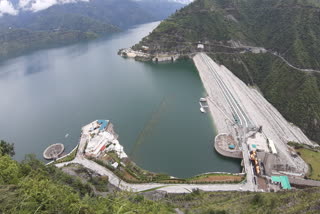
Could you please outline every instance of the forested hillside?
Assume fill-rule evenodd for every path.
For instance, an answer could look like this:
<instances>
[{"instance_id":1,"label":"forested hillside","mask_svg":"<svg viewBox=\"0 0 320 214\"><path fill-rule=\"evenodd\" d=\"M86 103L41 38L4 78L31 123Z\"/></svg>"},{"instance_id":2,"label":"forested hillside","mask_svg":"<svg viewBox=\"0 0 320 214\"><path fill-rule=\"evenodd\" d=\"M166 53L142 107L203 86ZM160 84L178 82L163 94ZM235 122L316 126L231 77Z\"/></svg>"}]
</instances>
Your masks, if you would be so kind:
<instances>
[{"instance_id":1,"label":"forested hillside","mask_svg":"<svg viewBox=\"0 0 320 214\"><path fill-rule=\"evenodd\" d=\"M17 213L56 213L67 214L80 213L84 214L103 213L107 214L114 213L159 213L163 214L170 213L174 213L172 207L162 202L154 202L149 200L145 200L143 196L126 192L121 192L109 193L106 197L101 197L97 192L95 187L98 184L106 188L108 183L107 179L103 179L96 177L87 182L83 179L63 173L61 170L53 166L46 166L32 155L28 155L25 160L20 163L12 159L8 155L12 149L11 145L1 140L0 150L0 167L0 213L16 214Z\"/></svg>"},{"instance_id":2,"label":"forested hillside","mask_svg":"<svg viewBox=\"0 0 320 214\"><path fill-rule=\"evenodd\" d=\"M257 85L261 90L266 98L290 121L301 127L306 134L315 141L320 142L320 74L313 72L305 72L289 67L283 60L271 54L279 54L296 67L300 68L320 70L320 4L317 0L241 0L237 1L229 0L197 0L179 11L160 24L150 35L146 37L133 48L138 49L143 45L149 46L151 54L167 52L174 54L186 55L197 51L197 45L199 41L205 44L205 49L212 57L222 63L249 85ZM249 46L263 47L267 49L269 53L251 54Z\"/></svg>"},{"instance_id":3,"label":"forested hillside","mask_svg":"<svg viewBox=\"0 0 320 214\"><path fill-rule=\"evenodd\" d=\"M0 59L1 59L25 53L26 51L72 43L95 38L108 34L124 30L135 25L160 20L165 18L178 9L185 5L164 0L152 2L146 0L137 2L129 0L92 0L90 1L76 1L64 4L57 4L43 10L37 11L20 10L17 15L8 15L0 16Z\"/></svg>"},{"instance_id":4,"label":"forested hillside","mask_svg":"<svg viewBox=\"0 0 320 214\"><path fill-rule=\"evenodd\" d=\"M72 176L53 166L46 166L32 155L27 155L24 161L18 162L12 159L9 155L14 155L14 146L1 140L0 147L0 213L14 214L19 213L52 213L71 214L75 213L86 214L92 214L96 213L105 214L115 213L122 214L134 213L145 214L152 214L156 213L163 214L175 213L177 208L185 213L228 213L232 214L243 213L249 214L258 213L283 213L292 214L319 213L320 195L320 190L317 188L276 193L225 192L206 193L196 190L189 194L174 194L170 195L163 193L154 193L153 191L142 193L118 192L115 186L112 191L108 189L108 178L97 175L88 174L88 170L79 167L78 172L86 175L83 178L76 175Z\"/></svg>"}]
</instances>

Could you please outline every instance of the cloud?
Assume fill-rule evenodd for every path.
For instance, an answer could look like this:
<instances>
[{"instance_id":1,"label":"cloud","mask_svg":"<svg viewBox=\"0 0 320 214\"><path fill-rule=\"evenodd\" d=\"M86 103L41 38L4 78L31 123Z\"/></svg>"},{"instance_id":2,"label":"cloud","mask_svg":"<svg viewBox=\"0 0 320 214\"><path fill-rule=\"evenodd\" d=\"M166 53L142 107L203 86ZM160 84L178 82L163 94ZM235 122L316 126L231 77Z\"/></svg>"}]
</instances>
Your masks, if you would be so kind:
<instances>
[{"instance_id":1,"label":"cloud","mask_svg":"<svg viewBox=\"0 0 320 214\"><path fill-rule=\"evenodd\" d=\"M44 10L52 6L57 4L61 4L74 3L82 1L88 2L90 0L20 0L19 3L19 8L21 8L23 10L31 11L36 12L42 10Z\"/></svg>"},{"instance_id":2,"label":"cloud","mask_svg":"<svg viewBox=\"0 0 320 214\"><path fill-rule=\"evenodd\" d=\"M0 0L0 16L3 16L5 14L13 15L17 15L18 14L18 10L15 9L12 3L7 0Z\"/></svg>"}]
</instances>

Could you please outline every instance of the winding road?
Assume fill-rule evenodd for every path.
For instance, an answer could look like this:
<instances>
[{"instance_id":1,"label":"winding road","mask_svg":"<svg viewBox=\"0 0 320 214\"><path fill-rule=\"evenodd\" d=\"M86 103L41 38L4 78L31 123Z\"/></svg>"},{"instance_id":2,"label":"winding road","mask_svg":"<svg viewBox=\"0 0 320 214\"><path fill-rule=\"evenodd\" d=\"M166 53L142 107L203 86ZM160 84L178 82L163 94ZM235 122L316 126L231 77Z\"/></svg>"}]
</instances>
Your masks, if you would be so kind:
<instances>
[{"instance_id":1,"label":"winding road","mask_svg":"<svg viewBox=\"0 0 320 214\"><path fill-rule=\"evenodd\" d=\"M193 189L197 189L205 191L253 191L252 187L248 183L230 184L170 184L152 183L136 184L128 183L122 180L118 177L110 170L92 161L82 157L76 157L75 159L69 162L61 163L55 165L60 168L66 166L70 164L79 164L103 176L108 176L110 183L115 186L122 190L130 191L135 192L141 192L150 190L159 190L164 191L168 193L190 193Z\"/></svg>"}]
</instances>

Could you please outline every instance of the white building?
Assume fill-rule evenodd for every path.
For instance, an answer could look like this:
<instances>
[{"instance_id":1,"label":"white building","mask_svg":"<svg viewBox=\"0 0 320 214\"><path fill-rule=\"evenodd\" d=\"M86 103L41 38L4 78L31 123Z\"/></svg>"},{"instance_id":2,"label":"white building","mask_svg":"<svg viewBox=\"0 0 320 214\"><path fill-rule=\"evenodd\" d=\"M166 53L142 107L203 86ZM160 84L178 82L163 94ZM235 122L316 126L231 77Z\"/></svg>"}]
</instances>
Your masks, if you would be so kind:
<instances>
[{"instance_id":1,"label":"white building","mask_svg":"<svg viewBox=\"0 0 320 214\"><path fill-rule=\"evenodd\" d=\"M114 132L113 128L113 124L112 124L107 120L97 120L83 127L82 131L84 136L87 136L87 144L85 150L85 155L92 157L97 157L104 151L108 152L113 151L115 151L120 159L124 158L128 158L123 148L117 139L118 135Z\"/></svg>"},{"instance_id":2,"label":"white building","mask_svg":"<svg viewBox=\"0 0 320 214\"><path fill-rule=\"evenodd\" d=\"M204 44L199 43L197 46L198 49L204 49Z\"/></svg>"}]
</instances>

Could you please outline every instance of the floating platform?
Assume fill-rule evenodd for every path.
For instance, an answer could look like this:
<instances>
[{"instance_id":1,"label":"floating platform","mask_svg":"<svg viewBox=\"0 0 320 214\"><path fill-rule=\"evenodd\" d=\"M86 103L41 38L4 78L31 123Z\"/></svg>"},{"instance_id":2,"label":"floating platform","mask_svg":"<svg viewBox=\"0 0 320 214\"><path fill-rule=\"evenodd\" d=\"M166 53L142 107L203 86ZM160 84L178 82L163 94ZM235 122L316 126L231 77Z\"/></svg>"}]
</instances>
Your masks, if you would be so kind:
<instances>
[{"instance_id":1,"label":"floating platform","mask_svg":"<svg viewBox=\"0 0 320 214\"><path fill-rule=\"evenodd\" d=\"M202 107L201 106L200 110L202 113L206 113L205 109Z\"/></svg>"},{"instance_id":2,"label":"floating platform","mask_svg":"<svg viewBox=\"0 0 320 214\"><path fill-rule=\"evenodd\" d=\"M43 153L43 157L48 160L52 160L52 159L54 160L58 158L64 151L64 149L65 149L63 144L59 143L58 144L54 144L49 146L50 147L47 147Z\"/></svg>"}]
</instances>

